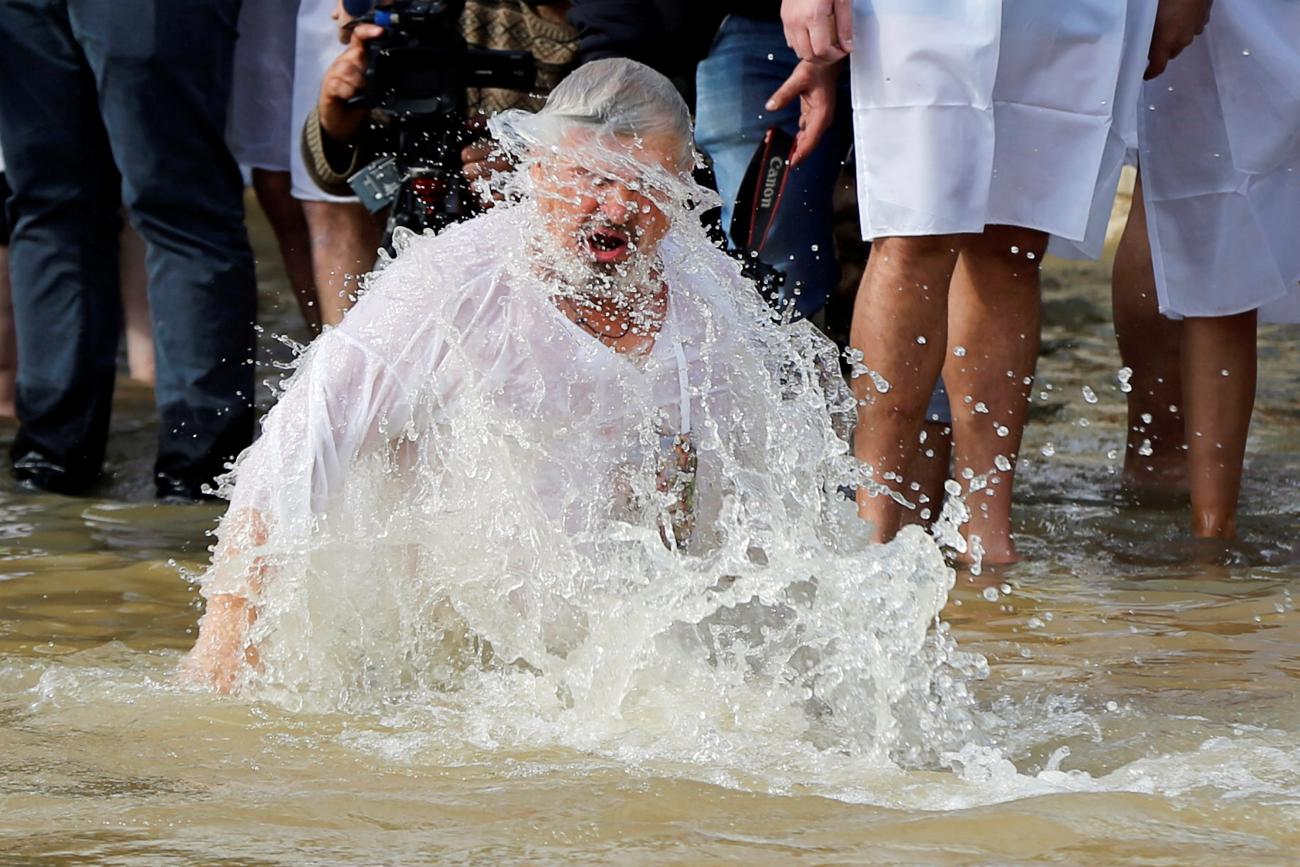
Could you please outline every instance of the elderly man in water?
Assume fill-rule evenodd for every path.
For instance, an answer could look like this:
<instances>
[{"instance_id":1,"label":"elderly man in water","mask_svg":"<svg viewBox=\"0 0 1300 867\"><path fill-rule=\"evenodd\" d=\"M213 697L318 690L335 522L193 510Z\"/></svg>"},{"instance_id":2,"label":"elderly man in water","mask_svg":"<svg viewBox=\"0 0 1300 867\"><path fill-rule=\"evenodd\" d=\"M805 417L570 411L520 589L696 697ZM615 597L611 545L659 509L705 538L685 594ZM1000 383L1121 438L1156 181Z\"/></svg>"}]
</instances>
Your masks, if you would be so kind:
<instances>
[{"instance_id":1,"label":"elderly man in water","mask_svg":"<svg viewBox=\"0 0 1300 867\"><path fill-rule=\"evenodd\" d=\"M301 693L329 683L350 695L435 678L433 661L465 651L536 668L579 641L603 592L618 600L652 587L684 557L712 557L731 583L761 568L797 577L826 537L823 513L853 468L833 417L853 412L830 345L807 325L774 323L732 260L709 243L693 210L708 198L690 179L694 158L688 109L666 78L633 61L610 60L585 65L556 88L541 113L505 112L491 122L496 139L520 162L494 211L435 236L398 236L398 255L372 276L355 310L308 348L264 424L263 433L222 483L231 505L219 528L212 564L200 581L208 607L185 669L191 679L225 692L252 681Z\"/></svg>"}]
</instances>

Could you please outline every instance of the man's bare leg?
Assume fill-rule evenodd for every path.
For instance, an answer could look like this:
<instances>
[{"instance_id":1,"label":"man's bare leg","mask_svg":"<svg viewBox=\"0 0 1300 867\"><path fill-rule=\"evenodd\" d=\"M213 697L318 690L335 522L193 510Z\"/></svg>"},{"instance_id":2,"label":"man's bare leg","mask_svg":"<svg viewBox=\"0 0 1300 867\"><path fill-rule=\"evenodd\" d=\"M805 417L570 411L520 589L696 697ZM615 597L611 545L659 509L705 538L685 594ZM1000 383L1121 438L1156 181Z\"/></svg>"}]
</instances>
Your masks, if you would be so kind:
<instances>
[{"instance_id":1,"label":"man's bare leg","mask_svg":"<svg viewBox=\"0 0 1300 867\"><path fill-rule=\"evenodd\" d=\"M314 284L311 238L303 205L291 195L291 179L289 171L273 171L256 168L252 170L252 185L261 208L266 215L276 237L288 279L303 318L312 334L318 334L321 327L321 315Z\"/></svg>"},{"instance_id":2,"label":"man's bare leg","mask_svg":"<svg viewBox=\"0 0 1300 867\"><path fill-rule=\"evenodd\" d=\"M968 539L978 536L983 550L982 561L989 564L1010 563L1019 559L1011 537L1011 510L1016 461L1019 455L1040 341L1041 301L1039 270L1048 237L1042 232L1011 227L991 226L963 246L952 283L949 307L948 347L943 373L952 404L955 469L959 480L968 491L968 503L972 516L964 531ZM974 478L984 482L980 490L970 490Z\"/></svg>"},{"instance_id":3,"label":"man's bare leg","mask_svg":"<svg viewBox=\"0 0 1300 867\"><path fill-rule=\"evenodd\" d=\"M1122 363L1133 371L1127 401L1127 429L1123 476L1124 487L1136 493L1166 495L1186 492L1188 484L1180 358L1183 323L1162 316L1159 311L1141 183L1139 175L1128 220L1117 249L1112 274L1113 316Z\"/></svg>"},{"instance_id":4,"label":"man's bare leg","mask_svg":"<svg viewBox=\"0 0 1300 867\"><path fill-rule=\"evenodd\" d=\"M355 301L358 277L370 271L376 260L381 234L377 221L360 203L303 201L303 207L311 237L313 269L322 325L337 325Z\"/></svg>"},{"instance_id":5,"label":"man's bare leg","mask_svg":"<svg viewBox=\"0 0 1300 867\"><path fill-rule=\"evenodd\" d=\"M1257 358L1256 345L1257 311L1230 316L1187 318L1183 326L1182 375L1185 409L1189 475L1193 517L1193 535L1199 538L1235 539L1237 534L1236 521L1246 443L1256 390Z\"/></svg>"},{"instance_id":6,"label":"man's bare leg","mask_svg":"<svg viewBox=\"0 0 1300 867\"><path fill-rule=\"evenodd\" d=\"M124 217L120 240L119 265L119 281L122 297L129 376L136 381L151 385L155 383L155 352L152 321L148 298L148 273L146 265L147 248L143 239Z\"/></svg>"},{"instance_id":7,"label":"man's bare leg","mask_svg":"<svg viewBox=\"0 0 1300 867\"><path fill-rule=\"evenodd\" d=\"M12 303L7 244L0 244L0 417L15 418L17 358L16 331Z\"/></svg>"},{"instance_id":8,"label":"man's bare leg","mask_svg":"<svg viewBox=\"0 0 1300 867\"><path fill-rule=\"evenodd\" d=\"M889 384L882 393L868 374L855 377L851 382L859 404L859 419L854 438L854 454L872 469L875 480L907 496L906 478L918 445L918 436L930 394L942 366L947 333L947 300L949 283L964 236L876 238L857 294L850 337L851 346L863 353L863 364ZM858 495L859 514L872 524L876 541L890 540L900 528L903 508L887 496L872 496L861 490Z\"/></svg>"},{"instance_id":9,"label":"man's bare leg","mask_svg":"<svg viewBox=\"0 0 1300 867\"><path fill-rule=\"evenodd\" d=\"M907 481L905 495L918 506L915 510L901 510L901 525L917 524L928 528L940 515L945 495L944 482L948 479L952 452L952 429L950 424L926 420L923 424L918 439L918 446L905 477Z\"/></svg>"}]
</instances>

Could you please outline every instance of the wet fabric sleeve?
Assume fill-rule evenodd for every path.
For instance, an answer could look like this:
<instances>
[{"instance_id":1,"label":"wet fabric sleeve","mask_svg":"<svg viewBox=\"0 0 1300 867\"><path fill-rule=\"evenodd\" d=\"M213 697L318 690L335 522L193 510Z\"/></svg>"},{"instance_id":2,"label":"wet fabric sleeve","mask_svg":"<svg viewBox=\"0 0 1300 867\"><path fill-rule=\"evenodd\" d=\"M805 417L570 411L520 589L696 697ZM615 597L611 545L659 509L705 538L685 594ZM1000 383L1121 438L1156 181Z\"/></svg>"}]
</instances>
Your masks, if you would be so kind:
<instances>
[{"instance_id":1,"label":"wet fabric sleeve","mask_svg":"<svg viewBox=\"0 0 1300 867\"><path fill-rule=\"evenodd\" d=\"M249 509L259 511L271 534L301 536L311 532L315 519L339 492L352 462L364 452L384 446L402 433L411 415L406 394L387 360L359 339L345 326L323 334L310 348L297 372L290 378L280 399L265 419L262 435L241 457L235 470L229 515Z\"/></svg>"}]
</instances>

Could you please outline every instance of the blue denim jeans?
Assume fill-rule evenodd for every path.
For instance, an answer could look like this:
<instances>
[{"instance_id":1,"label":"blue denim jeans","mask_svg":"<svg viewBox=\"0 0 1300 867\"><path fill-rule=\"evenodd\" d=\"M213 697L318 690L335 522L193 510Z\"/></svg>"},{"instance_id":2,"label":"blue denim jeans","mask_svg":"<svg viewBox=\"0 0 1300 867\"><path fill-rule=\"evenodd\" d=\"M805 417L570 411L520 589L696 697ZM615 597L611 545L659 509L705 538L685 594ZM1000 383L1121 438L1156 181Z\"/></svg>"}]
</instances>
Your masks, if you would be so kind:
<instances>
[{"instance_id":1,"label":"blue denim jeans","mask_svg":"<svg viewBox=\"0 0 1300 867\"><path fill-rule=\"evenodd\" d=\"M722 228L729 229L736 199L746 170L768 127L777 126L793 136L798 131L798 101L777 112L766 112L763 105L793 71L799 60L786 43L781 24L732 14L723 22L707 58L697 68L696 143L711 161L722 200ZM800 316L811 316L823 306L841 277L833 240L833 191L851 140L852 122L847 78L842 82L834 122L811 156L790 172L782 202L763 252L763 260L786 274L784 291ZM941 379L936 383L925 419L948 423L952 419Z\"/></svg>"},{"instance_id":2,"label":"blue denim jeans","mask_svg":"<svg viewBox=\"0 0 1300 867\"><path fill-rule=\"evenodd\" d=\"M780 22L756 20L733 14L723 22L707 58L697 66L696 143L712 163L722 203L723 230L729 229L735 201L748 165L769 126L777 126L793 136L798 130L798 101L777 112L766 112L763 104L788 77L799 61L786 44ZM810 157L791 171L777 215L761 258L785 274L785 291L802 317L818 312L839 281L840 269L834 253L832 196L851 138L851 113L846 80L833 126Z\"/></svg>"},{"instance_id":3,"label":"blue denim jeans","mask_svg":"<svg viewBox=\"0 0 1300 867\"><path fill-rule=\"evenodd\" d=\"M160 427L156 472L193 481L207 481L252 440L256 291L252 255L243 223L242 181L224 140L238 0L0 0L0 133L9 185L10 259L19 352L17 406L20 423L13 458L39 457L66 468L70 489L95 478L103 461L122 318L117 256L121 206L148 244L148 286L156 348L157 401Z\"/></svg>"}]
</instances>

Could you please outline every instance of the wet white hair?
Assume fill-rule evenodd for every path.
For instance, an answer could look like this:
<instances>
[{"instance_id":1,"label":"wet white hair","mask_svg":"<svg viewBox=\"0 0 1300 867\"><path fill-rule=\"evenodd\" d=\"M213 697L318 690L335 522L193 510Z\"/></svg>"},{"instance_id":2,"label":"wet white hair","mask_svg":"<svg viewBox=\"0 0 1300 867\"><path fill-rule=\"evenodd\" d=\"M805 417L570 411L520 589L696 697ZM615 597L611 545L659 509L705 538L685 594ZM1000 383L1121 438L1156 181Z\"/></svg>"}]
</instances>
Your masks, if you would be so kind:
<instances>
[{"instance_id":1,"label":"wet white hair","mask_svg":"<svg viewBox=\"0 0 1300 867\"><path fill-rule=\"evenodd\" d=\"M627 59L604 59L588 63L573 71L554 88L542 109L535 113L509 109L488 121L491 132L506 148L518 154L536 146L559 147L564 129L577 125L591 129L599 140L614 137L644 139L666 137L677 143L676 161L679 172L688 172L695 161L691 120L687 105L670 80L646 65Z\"/></svg>"}]
</instances>

